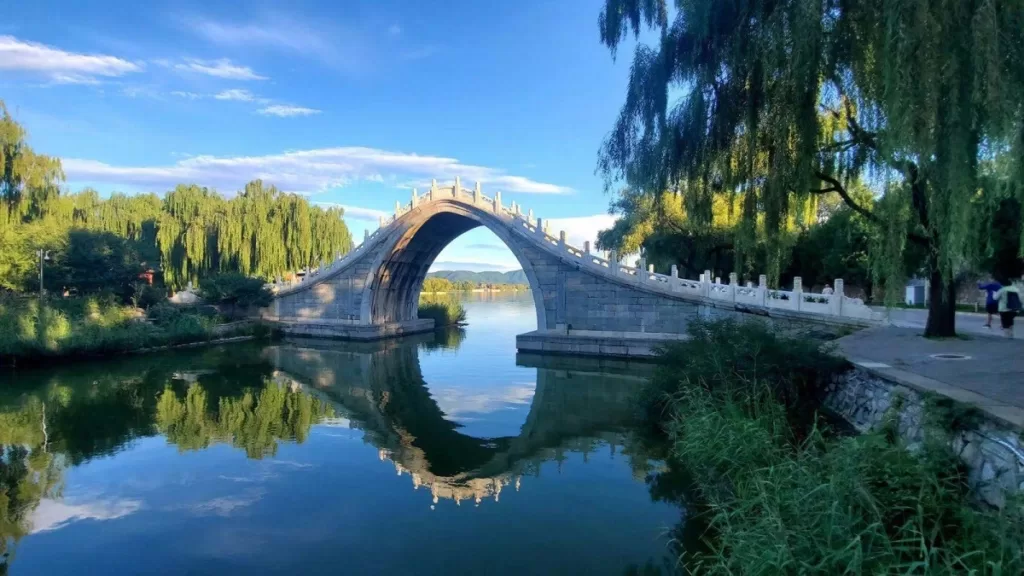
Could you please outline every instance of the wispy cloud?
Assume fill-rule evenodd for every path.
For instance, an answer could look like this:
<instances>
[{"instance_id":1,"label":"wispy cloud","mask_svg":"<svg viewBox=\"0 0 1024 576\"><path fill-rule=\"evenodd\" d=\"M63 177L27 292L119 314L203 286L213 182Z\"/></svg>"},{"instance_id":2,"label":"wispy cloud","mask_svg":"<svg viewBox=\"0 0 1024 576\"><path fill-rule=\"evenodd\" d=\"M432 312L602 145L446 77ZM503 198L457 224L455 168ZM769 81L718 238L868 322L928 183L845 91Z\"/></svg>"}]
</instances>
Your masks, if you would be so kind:
<instances>
[{"instance_id":1,"label":"wispy cloud","mask_svg":"<svg viewBox=\"0 0 1024 576\"><path fill-rule=\"evenodd\" d=\"M320 113L320 110L306 107L287 105L271 105L257 111L263 115L269 115L281 117L285 117L306 116Z\"/></svg>"},{"instance_id":2,"label":"wispy cloud","mask_svg":"<svg viewBox=\"0 0 1024 576\"><path fill-rule=\"evenodd\" d=\"M238 190L247 182L255 178L261 178L287 191L316 192L354 182L398 178L416 181L433 178L449 182L460 175L467 184L479 180L489 194L496 190L533 194L557 194L571 192L570 188L504 173L501 169L461 163L455 158L414 154L362 147L338 147L288 152L274 155L230 157L198 156L184 159L170 166L116 166L92 160L71 158L63 160L63 167L69 180L133 186L144 188L169 189L179 183L193 182L227 191ZM608 220L612 216L600 215Z\"/></svg>"},{"instance_id":3,"label":"wispy cloud","mask_svg":"<svg viewBox=\"0 0 1024 576\"><path fill-rule=\"evenodd\" d=\"M174 64L173 68L180 71L197 73L225 79L240 80L266 80L267 77L256 74L250 67L234 64L229 59L205 60L189 58L183 63Z\"/></svg>"},{"instance_id":4,"label":"wispy cloud","mask_svg":"<svg viewBox=\"0 0 1024 576\"><path fill-rule=\"evenodd\" d=\"M220 92L213 96L216 100L221 100L253 102L256 98L250 91L243 89L229 89Z\"/></svg>"},{"instance_id":5,"label":"wispy cloud","mask_svg":"<svg viewBox=\"0 0 1024 576\"><path fill-rule=\"evenodd\" d=\"M476 244L470 244L465 247L468 250L475 250L498 251L505 251L509 249L505 246L500 244L474 243Z\"/></svg>"},{"instance_id":6,"label":"wispy cloud","mask_svg":"<svg viewBox=\"0 0 1024 576\"><path fill-rule=\"evenodd\" d=\"M75 84L98 84L101 78L109 78L140 71L141 65L116 57L107 55L75 53L38 43L23 41L8 35L0 36L0 70L13 70L41 74L56 83Z\"/></svg>"},{"instance_id":7,"label":"wispy cloud","mask_svg":"<svg viewBox=\"0 0 1024 576\"><path fill-rule=\"evenodd\" d=\"M391 36L399 36L402 32L402 28L397 24L392 24L388 29L388 34Z\"/></svg>"},{"instance_id":8,"label":"wispy cloud","mask_svg":"<svg viewBox=\"0 0 1024 576\"><path fill-rule=\"evenodd\" d=\"M190 100L194 100L201 99L203 96L197 93L185 91L172 91L171 93L172 95Z\"/></svg>"},{"instance_id":9,"label":"wispy cloud","mask_svg":"<svg viewBox=\"0 0 1024 576\"><path fill-rule=\"evenodd\" d=\"M61 500L43 499L32 512L30 518L31 532L36 533L59 529L74 522L87 519L96 520L108 520L120 518L132 514L142 508L142 501L133 499L115 500L100 500L76 504Z\"/></svg>"}]
</instances>

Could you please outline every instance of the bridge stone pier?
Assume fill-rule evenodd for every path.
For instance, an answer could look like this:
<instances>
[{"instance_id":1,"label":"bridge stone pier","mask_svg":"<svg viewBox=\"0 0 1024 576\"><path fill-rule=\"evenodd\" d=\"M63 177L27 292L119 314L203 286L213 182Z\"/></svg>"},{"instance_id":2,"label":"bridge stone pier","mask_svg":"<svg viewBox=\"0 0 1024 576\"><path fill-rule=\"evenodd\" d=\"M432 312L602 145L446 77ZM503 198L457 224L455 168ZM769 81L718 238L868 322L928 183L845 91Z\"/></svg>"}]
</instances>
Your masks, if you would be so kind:
<instances>
[{"instance_id":1,"label":"bridge stone pier","mask_svg":"<svg viewBox=\"0 0 1024 576\"><path fill-rule=\"evenodd\" d=\"M517 345L521 351L617 356L647 356L658 344L684 337L688 322L696 317L760 315L773 321L831 327L860 327L881 323L883 318L857 300L843 295L842 280L836 280L834 295L804 293L798 278L792 291L769 290L762 275L758 285L740 286L734 274L724 283L707 272L698 280L679 278L674 266L668 275L656 273L642 261L637 268L621 264L613 251L607 259L592 253L588 242L582 247L568 245L564 231L553 235L545 221L515 203L503 205L500 192L485 197L479 184L468 190L456 179L454 186L439 187L436 183L422 196L414 189L410 203L396 206L394 217L381 219L380 227L351 252L319 267L298 282L274 285L274 303L262 312L265 319L275 322L285 333L305 336L369 340L432 330L433 320L417 318L418 297L429 267L441 251L456 237L477 226L485 226L507 245L527 276L536 310L537 331L518 336Z\"/></svg>"}]
</instances>

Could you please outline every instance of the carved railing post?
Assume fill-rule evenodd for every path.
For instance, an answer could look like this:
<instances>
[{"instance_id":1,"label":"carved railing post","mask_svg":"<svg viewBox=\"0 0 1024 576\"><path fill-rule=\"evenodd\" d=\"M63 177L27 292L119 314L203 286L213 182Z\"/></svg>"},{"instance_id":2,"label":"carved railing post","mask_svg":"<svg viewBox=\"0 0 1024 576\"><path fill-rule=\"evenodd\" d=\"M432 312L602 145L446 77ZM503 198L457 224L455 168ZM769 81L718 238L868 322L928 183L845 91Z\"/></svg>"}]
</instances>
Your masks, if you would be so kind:
<instances>
[{"instance_id":1,"label":"carved railing post","mask_svg":"<svg viewBox=\"0 0 1024 576\"><path fill-rule=\"evenodd\" d=\"M431 183L431 187L429 193L429 201L434 201L437 197L437 183L436 179L432 179Z\"/></svg>"},{"instance_id":2,"label":"carved railing post","mask_svg":"<svg viewBox=\"0 0 1024 576\"><path fill-rule=\"evenodd\" d=\"M402 210L401 202L396 200L395 205L395 216L396 220L400 215Z\"/></svg>"},{"instance_id":3,"label":"carved railing post","mask_svg":"<svg viewBox=\"0 0 1024 576\"><path fill-rule=\"evenodd\" d=\"M834 280L833 296L831 297L832 313L838 316L841 316L843 312L843 304L845 299L844 286L844 281L841 277Z\"/></svg>"},{"instance_id":4,"label":"carved railing post","mask_svg":"<svg viewBox=\"0 0 1024 576\"><path fill-rule=\"evenodd\" d=\"M799 311L801 307L803 298L802 291L802 278L798 276L793 278L793 298L795 301L794 309Z\"/></svg>"},{"instance_id":5,"label":"carved railing post","mask_svg":"<svg viewBox=\"0 0 1024 576\"><path fill-rule=\"evenodd\" d=\"M710 270L705 270L701 278L701 294L706 297L710 297L711 293L711 280L712 278Z\"/></svg>"},{"instance_id":6,"label":"carved railing post","mask_svg":"<svg viewBox=\"0 0 1024 576\"><path fill-rule=\"evenodd\" d=\"M452 197L458 199L460 195L461 184L459 176L456 176L455 179L455 184L454 182Z\"/></svg>"},{"instance_id":7,"label":"carved railing post","mask_svg":"<svg viewBox=\"0 0 1024 576\"><path fill-rule=\"evenodd\" d=\"M500 191L496 191L494 197L494 212L500 214L502 210L501 203L501 195Z\"/></svg>"},{"instance_id":8,"label":"carved railing post","mask_svg":"<svg viewBox=\"0 0 1024 576\"><path fill-rule=\"evenodd\" d=\"M559 241L560 247L564 249L566 246L566 233L563 229L559 233Z\"/></svg>"},{"instance_id":9,"label":"carved railing post","mask_svg":"<svg viewBox=\"0 0 1024 576\"><path fill-rule=\"evenodd\" d=\"M618 271L618 258L616 250L611 250L609 256L609 270L615 275Z\"/></svg>"},{"instance_id":10,"label":"carved railing post","mask_svg":"<svg viewBox=\"0 0 1024 576\"><path fill-rule=\"evenodd\" d=\"M590 254L590 241L588 240L584 242L584 253L588 255Z\"/></svg>"},{"instance_id":11,"label":"carved railing post","mask_svg":"<svg viewBox=\"0 0 1024 576\"><path fill-rule=\"evenodd\" d=\"M418 204L419 199L418 196L417 189L413 187L411 197L411 204L412 208L415 208Z\"/></svg>"},{"instance_id":12,"label":"carved railing post","mask_svg":"<svg viewBox=\"0 0 1024 576\"><path fill-rule=\"evenodd\" d=\"M729 290L731 299L734 303L736 300L736 295L738 284L738 275L735 271L729 274L729 282L730 288Z\"/></svg>"},{"instance_id":13,"label":"carved railing post","mask_svg":"<svg viewBox=\"0 0 1024 576\"><path fill-rule=\"evenodd\" d=\"M368 229L364 229L364 239L363 237L364 244L369 238L370 233Z\"/></svg>"},{"instance_id":14,"label":"carved railing post","mask_svg":"<svg viewBox=\"0 0 1024 576\"><path fill-rule=\"evenodd\" d=\"M543 236L545 233L544 226L544 222L543 218L537 218L536 231L537 234Z\"/></svg>"},{"instance_id":15,"label":"carved railing post","mask_svg":"<svg viewBox=\"0 0 1024 576\"><path fill-rule=\"evenodd\" d=\"M473 201L474 205L479 205L481 198L481 185L479 181L476 181L473 196Z\"/></svg>"},{"instance_id":16,"label":"carved railing post","mask_svg":"<svg viewBox=\"0 0 1024 576\"><path fill-rule=\"evenodd\" d=\"M670 285L670 290L676 291L680 285L679 281L678 270L678 265L672 264L670 270L670 278L671 276Z\"/></svg>"},{"instance_id":17,"label":"carved railing post","mask_svg":"<svg viewBox=\"0 0 1024 576\"><path fill-rule=\"evenodd\" d=\"M763 307L767 307L768 298L767 275L762 274L759 275L758 294L758 300Z\"/></svg>"},{"instance_id":18,"label":"carved railing post","mask_svg":"<svg viewBox=\"0 0 1024 576\"><path fill-rule=\"evenodd\" d=\"M645 274L647 267L646 258L640 258L637 263L636 270L636 276L638 281L645 282L647 279L647 275Z\"/></svg>"}]
</instances>

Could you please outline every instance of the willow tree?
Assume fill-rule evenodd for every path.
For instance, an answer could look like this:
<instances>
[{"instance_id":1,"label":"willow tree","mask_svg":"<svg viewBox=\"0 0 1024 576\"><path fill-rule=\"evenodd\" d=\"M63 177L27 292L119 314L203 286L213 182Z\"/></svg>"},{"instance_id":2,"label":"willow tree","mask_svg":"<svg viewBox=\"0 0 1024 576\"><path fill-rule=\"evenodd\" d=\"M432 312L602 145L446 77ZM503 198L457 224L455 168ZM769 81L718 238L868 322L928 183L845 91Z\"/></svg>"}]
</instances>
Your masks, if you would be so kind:
<instances>
[{"instance_id":1,"label":"willow tree","mask_svg":"<svg viewBox=\"0 0 1024 576\"><path fill-rule=\"evenodd\" d=\"M1024 168L1024 0L679 0L671 11L665 0L607 0L599 19L601 41L613 52L630 36L649 28L658 34L657 44L636 46L625 104L600 153L599 166L609 184L623 179L630 187L653 194L685 182L691 215L710 221L710 199L716 190L731 190L741 196L747 233L756 233L755 218L763 214L765 242L776 246L793 196L835 194L875 226L876 239L871 256L879 278L893 296L906 272L902 255L909 242L924 248L931 287L926 336L952 336L955 331L955 288L958 273L968 266L972 199L983 192L978 183L980 160L997 153L1013 158L1017 197ZM848 190L861 177L873 185L878 198L871 207L855 200Z\"/></svg>"},{"instance_id":2,"label":"willow tree","mask_svg":"<svg viewBox=\"0 0 1024 576\"><path fill-rule=\"evenodd\" d=\"M65 178L59 159L35 153L26 140L26 132L22 126L12 118L2 100L0 100L0 197L6 208L0 215L0 226L6 226L20 219L24 212L26 205L23 201L26 196L57 196L59 183Z\"/></svg>"}]
</instances>

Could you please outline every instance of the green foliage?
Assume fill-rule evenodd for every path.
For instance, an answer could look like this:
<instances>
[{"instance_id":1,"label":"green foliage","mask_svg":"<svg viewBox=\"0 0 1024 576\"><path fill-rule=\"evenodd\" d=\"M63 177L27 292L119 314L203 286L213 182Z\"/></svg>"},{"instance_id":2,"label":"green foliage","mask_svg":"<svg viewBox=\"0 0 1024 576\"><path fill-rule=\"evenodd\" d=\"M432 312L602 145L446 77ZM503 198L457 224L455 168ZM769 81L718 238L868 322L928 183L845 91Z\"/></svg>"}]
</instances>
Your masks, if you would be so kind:
<instances>
[{"instance_id":1,"label":"green foliage","mask_svg":"<svg viewBox=\"0 0 1024 576\"><path fill-rule=\"evenodd\" d=\"M637 37L643 27L656 30L657 45L637 45L624 106L600 153L599 168L609 184L622 180L632 189L654 196L669 188L681 192L688 212L703 223L711 223L713 197L723 192L739 196L744 226L737 249L750 250L758 233L763 233L771 270L783 254L786 218L806 212L806 204L793 199L833 193L872 223L878 235L872 254L880 280L897 287L906 275L903 254L909 242L922 247L934 289L926 335L951 336L954 330L954 281L971 252L973 199L979 192L982 160L997 155L1008 159L1008 185L1017 199L1023 195L1024 108L1018 103L1024 87L1024 11L1018 0L908 2L904 0L800 0L737 2L701 0L679 3L670 22L667 0L606 0L599 22L602 42L614 52L631 32ZM874 181L881 199L874 209L857 201L850 186L864 176Z\"/></svg>"},{"instance_id":2,"label":"green foliage","mask_svg":"<svg viewBox=\"0 0 1024 576\"><path fill-rule=\"evenodd\" d=\"M694 389L679 399L671 429L675 456L693 472L699 496L706 503L706 550L697 550L684 561L697 572L747 574L812 573L900 573L933 574L970 573L1015 574L1024 569L1024 531L1010 509L1002 513L975 507L969 499L965 476L947 447L931 441L914 453L882 431L855 437L826 438L816 429L803 443L793 444L786 425L784 410L767 394L758 394L743 407L720 401L704 390Z\"/></svg>"},{"instance_id":3,"label":"green foliage","mask_svg":"<svg viewBox=\"0 0 1024 576\"><path fill-rule=\"evenodd\" d=\"M728 321L701 325L691 333L691 341L666 351L649 397L660 399L660 409L652 414L670 435L672 468L683 466L692 494L676 494L696 514L687 516L686 523L701 526L699 543L680 550L684 566L691 572L725 574L838 573L863 574L900 573L931 574L970 573L1017 574L1024 568L1024 537L1019 512L1009 508L1002 513L976 507L971 502L964 472L940 437L929 437L920 450L910 452L889 429L849 438L826 433L813 413L825 382L842 367L839 361L819 351L820 342L773 333L761 325L738 325ZM651 480L652 494L662 483L656 474Z\"/></svg>"},{"instance_id":4,"label":"green foliage","mask_svg":"<svg viewBox=\"0 0 1024 576\"><path fill-rule=\"evenodd\" d=\"M268 306L272 300L272 295L265 282L258 278L247 277L238 273L223 273L206 279L201 286L203 298L212 303L225 304L244 308Z\"/></svg>"},{"instance_id":5,"label":"green foliage","mask_svg":"<svg viewBox=\"0 0 1024 576\"><path fill-rule=\"evenodd\" d=\"M791 415L793 428L804 435L815 425L827 385L835 375L846 368L845 361L829 353L821 341L798 335L782 333L764 322L754 320L743 322L728 319L716 321L693 320L688 327L688 340L665 347L660 358L660 364L651 385L645 392L644 403L648 419L657 421L669 415L667 408L679 391L695 388L705 390L717 398L733 401L747 397L752 382L768 387L771 394Z\"/></svg>"},{"instance_id":6,"label":"green foliage","mask_svg":"<svg viewBox=\"0 0 1024 576\"><path fill-rule=\"evenodd\" d=\"M182 398L169 386L161 393L157 402L155 417L158 429L182 451L202 449L219 442L229 442L235 447L244 449L249 458L257 459L275 455L280 440L304 442L312 425L334 415L331 406L307 394L267 381L261 388L245 390L239 397L223 397L214 403L206 390L198 384L192 384Z\"/></svg>"},{"instance_id":7,"label":"green foliage","mask_svg":"<svg viewBox=\"0 0 1024 576\"><path fill-rule=\"evenodd\" d=\"M13 328L0 331L0 365L29 364L49 361L54 359L117 354L146 348L211 340L214 336L215 317L201 313L199 308L178 309L168 303L156 304L148 310L153 323L140 321L135 315L135 307L119 305L113 301L83 298L56 299L41 308L37 299L7 298L0 301L0 325Z\"/></svg>"},{"instance_id":8,"label":"green foliage","mask_svg":"<svg viewBox=\"0 0 1024 576\"><path fill-rule=\"evenodd\" d=\"M195 185L179 185L162 199L156 194L125 195L115 194L103 200L96 191L87 188L76 194L61 193L58 186L63 179L59 160L35 154L26 143L24 129L10 117L0 101L0 198L7 209L0 211L0 288L24 291L32 288L35 249L49 249L60 266L46 286L77 289L85 294L103 285L129 299L129 268L136 273L148 267L162 274L166 286L175 290L219 272L234 272L266 279L329 262L352 249L352 240L341 209L314 206L301 196L284 193L255 179L230 200L211 190Z\"/></svg>"},{"instance_id":9,"label":"green foliage","mask_svg":"<svg viewBox=\"0 0 1024 576\"><path fill-rule=\"evenodd\" d=\"M418 317L422 319L430 318L434 320L435 326L439 328L464 323L466 319L466 311L456 297L421 297L418 310Z\"/></svg>"},{"instance_id":10,"label":"green foliage","mask_svg":"<svg viewBox=\"0 0 1024 576\"><path fill-rule=\"evenodd\" d=\"M451 281L445 278L433 277L426 277L420 292L429 294L436 293L444 293L456 291L455 284Z\"/></svg>"}]
</instances>

